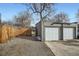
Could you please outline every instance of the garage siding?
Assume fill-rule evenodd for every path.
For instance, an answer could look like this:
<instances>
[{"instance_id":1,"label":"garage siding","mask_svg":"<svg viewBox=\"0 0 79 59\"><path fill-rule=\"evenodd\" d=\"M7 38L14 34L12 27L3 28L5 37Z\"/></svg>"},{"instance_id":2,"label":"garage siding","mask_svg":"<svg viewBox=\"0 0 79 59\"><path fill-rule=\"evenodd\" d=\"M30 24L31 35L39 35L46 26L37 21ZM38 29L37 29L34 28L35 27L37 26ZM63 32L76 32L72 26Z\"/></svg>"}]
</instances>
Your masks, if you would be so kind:
<instances>
[{"instance_id":1,"label":"garage siding","mask_svg":"<svg viewBox=\"0 0 79 59\"><path fill-rule=\"evenodd\" d=\"M59 28L54 28L46 27L45 30L45 40L48 41L59 40Z\"/></svg>"},{"instance_id":2,"label":"garage siding","mask_svg":"<svg viewBox=\"0 0 79 59\"><path fill-rule=\"evenodd\" d=\"M63 39L66 40L70 40L74 39L74 28L63 28Z\"/></svg>"},{"instance_id":3,"label":"garage siding","mask_svg":"<svg viewBox=\"0 0 79 59\"><path fill-rule=\"evenodd\" d=\"M66 39L69 39L70 40L70 39L73 39L76 38L77 34L76 31L77 31L76 26L78 25L74 23L54 23L50 21L48 22L48 21L44 21L42 24L41 22L38 23L36 24L36 34L37 34L37 36L39 36L41 38L41 41L66 40ZM63 24L63 29L61 28L61 24ZM69 28L74 28L74 29L69 29ZM67 28L66 30L65 28ZM59 28L57 29L57 28ZM63 32L65 32L63 33ZM42 26L42 27L41 27ZM63 30L64 29L64 30ZM73 32L73 33L72 32ZM64 34L64 35L63 35Z\"/></svg>"},{"instance_id":4,"label":"garage siding","mask_svg":"<svg viewBox=\"0 0 79 59\"><path fill-rule=\"evenodd\" d=\"M45 27L44 31L45 29L45 41L52 41L57 40L61 40L62 36L62 34L61 36L62 32L61 34L62 30L58 27ZM76 35L75 30L75 28L71 28L67 27L69 28L63 28L63 35L63 40L70 40L74 39L75 35Z\"/></svg>"}]
</instances>

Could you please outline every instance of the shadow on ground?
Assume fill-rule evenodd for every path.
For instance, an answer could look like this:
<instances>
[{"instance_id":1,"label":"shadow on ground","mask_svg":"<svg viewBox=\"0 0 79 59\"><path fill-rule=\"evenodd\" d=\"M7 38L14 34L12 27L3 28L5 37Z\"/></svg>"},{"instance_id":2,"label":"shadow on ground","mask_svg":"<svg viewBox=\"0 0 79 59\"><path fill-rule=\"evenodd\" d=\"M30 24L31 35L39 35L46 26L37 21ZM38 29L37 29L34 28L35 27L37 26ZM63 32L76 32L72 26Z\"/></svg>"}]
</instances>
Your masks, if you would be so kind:
<instances>
[{"instance_id":1,"label":"shadow on ground","mask_svg":"<svg viewBox=\"0 0 79 59\"><path fill-rule=\"evenodd\" d=\"M70 46L79 46L79 40L69 40L62 42L62 44Z\"/></svg>"},{"instance_id":2,"label":"shadow on ground","mask_svg":"<svg viewBox=\"0 0 79 59\"><path fill-rule=\"evenodd\" d=\"M18 36L19 38L28 40L35 41L42 41L40 40L39 40L35 37L37 36Z\"/></svg>"},{"instance_id":3,"label":"shadow on ground","mask_svg":"<svg viewBox=\"0 0 79 59\"><path fill-rule=\"evenodd\" d=\"M8 42L4 44L0 44L0 55L3 56L54 56L54 53L49 49L51 48L47 48L49 47L43 42L36 40L36 38L34 37L27 37L21 36L23 37L18 37L14 38Z\"/></svg>"}]
</instances>

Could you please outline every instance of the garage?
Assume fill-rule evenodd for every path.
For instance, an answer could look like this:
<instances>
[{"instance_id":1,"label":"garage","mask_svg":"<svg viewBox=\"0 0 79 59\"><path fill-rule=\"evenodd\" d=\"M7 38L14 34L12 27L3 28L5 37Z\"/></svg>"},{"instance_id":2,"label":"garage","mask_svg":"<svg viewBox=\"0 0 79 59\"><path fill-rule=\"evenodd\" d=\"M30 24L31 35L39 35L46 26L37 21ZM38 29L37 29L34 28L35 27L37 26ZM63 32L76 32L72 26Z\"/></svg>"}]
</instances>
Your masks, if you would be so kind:
<instances>
[{"instance_id":1,"label":"garage","mask_svg":"<svg viewBox=\"0 0 79 59\"><path fill-rule=\"evenodd\" d=\"M55 28L47 27L45 29L45 40L48 41L59 40L59 28Z\"/></svg>"},{"instance_id":2,"label":"garage","mask_svg":"<svg viewBox=\"0 0 79 59\"><path fill-rule=\"evenodd\" d=\"M40 38L41 41L52 41L65 40L63 41L68 40L72 40L77 38L77 29L78 31L77 27L77 23L72 22L74 23L65 23L53 22L49 21L45 21L42 23L40 22L36 24L36 27L38 39Z\"/></svg>"},{"instance_id":3,"label":"garage","mask_svg":"<svg viewBox=\"0 0 79 59\"><path fill-rule=\"evenodd\" d=\"M60 39L62 36L60 36L61 32L60 28L48 27L46 27L45 30L45 40L47 41L60 40ZM69 28L71 27L67 28L63 28L63 36L63 40L73 40L74 38L74 28Z\"/></svg>"},{"instance_id":4,"label":"garage","mask_svg":"<svg viewBox=\"0 0 79 59\"><path fill-rule=\"evenodd\" d=\"M74 39L74 28L63 28L63 39L65 40L69 40Z\"/></svg>"}]
</instances>

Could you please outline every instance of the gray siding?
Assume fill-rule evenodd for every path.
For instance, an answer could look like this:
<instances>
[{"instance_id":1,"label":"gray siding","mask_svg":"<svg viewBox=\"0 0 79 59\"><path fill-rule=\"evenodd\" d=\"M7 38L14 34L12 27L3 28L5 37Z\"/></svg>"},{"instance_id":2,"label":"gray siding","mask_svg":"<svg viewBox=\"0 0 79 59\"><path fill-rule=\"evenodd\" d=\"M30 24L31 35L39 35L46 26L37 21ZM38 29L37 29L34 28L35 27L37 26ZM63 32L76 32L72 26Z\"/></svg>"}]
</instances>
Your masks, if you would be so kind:
<instances>
[{"instance_id":1,"label":"gray siding","mask_svg":"<svg viewBox=\"0 0 79 59\"><path fill-rule=\"evenodd\" d=\"M60 27L62 25L60 24L54 24L52 25L53 22L51 21L47 21L43 22L44 24L44 26L53 26ZM76 27L78 25L76 24L63 24L64 27Z\"/></svg>"},{"instance_id":2,"label":"gray siding","mask_svg":"<svg viewBox=\"0 0 79 59\"><path fill-rule=\"evenodd\" d=\"M36 36L41 36L41 22L40 22L36 24Z\"/></svg>"},{"instance_id":3,"label":"gray siding","mask_svg":"<svg viewBox=\"0 0 79 59\"><path fill-rule=\"evenodd\" d=\"M36 24L36 35L39 36L42 41L45 41L45 27L57 27L61 28L61 24L54 24L52 25L53 22L51 21L43 21L41 24L41 20L40 22ZM71 24L63 24L64 29L65 27L70 28L75 28L74 31L74 38L78 37L76 36L77 34L77 24L73 24L75 23ZM61 37L59 39L63 38L62 37L61 33L62 31L60 29L59 33L60 32L59 36Z\"/></svg>"}]
</instances>

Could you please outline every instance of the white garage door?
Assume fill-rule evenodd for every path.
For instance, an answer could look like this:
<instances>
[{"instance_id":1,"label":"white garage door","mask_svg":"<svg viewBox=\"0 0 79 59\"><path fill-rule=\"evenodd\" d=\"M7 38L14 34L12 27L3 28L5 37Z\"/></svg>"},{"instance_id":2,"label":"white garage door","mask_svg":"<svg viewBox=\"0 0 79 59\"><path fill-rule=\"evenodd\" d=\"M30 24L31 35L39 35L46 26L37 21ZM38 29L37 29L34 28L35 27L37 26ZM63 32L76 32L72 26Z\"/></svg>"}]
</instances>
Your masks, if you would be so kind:
<instances>
[{"instance_id":1,"label":"white garage door","mask_svg":"<svg viewBox=\"0 0 79 59\"><path fill-rule=\"evenodd\" d=\"M59 38L59 28L45 28L45 40L47 41L58 40Z\"/></svg>"},{"instance_id":2,"label":"white garage door","mask_svg":"<svg viewBox=\"0 0 79 59\"><path fill-rule=\"evenodd\" d=\"M74 32L73 28L63 28L63 36L64 40L69 40L73 39L73 30Z\"/></svg>"}]
</instances>

